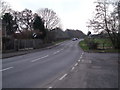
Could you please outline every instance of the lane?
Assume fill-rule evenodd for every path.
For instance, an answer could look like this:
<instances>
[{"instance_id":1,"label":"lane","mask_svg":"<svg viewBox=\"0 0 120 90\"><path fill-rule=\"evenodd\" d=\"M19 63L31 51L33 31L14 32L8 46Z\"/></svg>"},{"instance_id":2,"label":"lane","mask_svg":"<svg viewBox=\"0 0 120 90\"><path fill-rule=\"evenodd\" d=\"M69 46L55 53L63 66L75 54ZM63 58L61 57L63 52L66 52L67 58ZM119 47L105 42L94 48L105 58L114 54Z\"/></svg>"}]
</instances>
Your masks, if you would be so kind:
<instances>
[{"instance_id":1,"label":"lane","mask_svg":"<svg viewBox=\"0 0 120 90\"><path fill-rule=\"evenodd\" d=\"M58 77L59 76L66 72L71 66L75 64L75 63L78 59L82 53L82 50L81 52L78 46L78 42L80 41L71 41L67 42L66 44L66 42L62 44L57 47L47 50L44 52L47 56L48 53L50 55L46 57L39 60L39 59L34 62L30 62L34 59L26 60L29 62L20 63L17 61L13 64L9 62L10 65L18 63L20 64L13 68L4 72L3 73L3 87L6 88L36 88L45 87L46 84L52 81ZM58 51L59 51L58 53L54 54L54 53ZM42 53L40 52L36 52L40 54ZM37 55L33 53L34 55L31 56ZM5 67L4 64L3 64L4 68ZM28 57L27 54L26 57ZM6 65L8 65L8 63L7 64L5 64ZM24 61L24 60L20 60L23 61Z\"/></svg>"},{"instance_id":2,"label":"lane","mask_svg":"<svg viewBox=\"0 0 120 90\"><path fill-rule=\"evenodd\" d=\"M56 50L60 50L60 49L65 47L65 46L71 42L72 41L68 41L64 42L58 46L57 46L53 48L44 50L37 52L29 53L24 55L12 57L10 58L2 59L2 62L3 66L1 67L6 68L12 66L16 66L22 64L23 62L23 64L28 62L29 61L33 60L38 59L47 55L52 54L52 53L58 51Z\"/></svg>"}]
</instances>

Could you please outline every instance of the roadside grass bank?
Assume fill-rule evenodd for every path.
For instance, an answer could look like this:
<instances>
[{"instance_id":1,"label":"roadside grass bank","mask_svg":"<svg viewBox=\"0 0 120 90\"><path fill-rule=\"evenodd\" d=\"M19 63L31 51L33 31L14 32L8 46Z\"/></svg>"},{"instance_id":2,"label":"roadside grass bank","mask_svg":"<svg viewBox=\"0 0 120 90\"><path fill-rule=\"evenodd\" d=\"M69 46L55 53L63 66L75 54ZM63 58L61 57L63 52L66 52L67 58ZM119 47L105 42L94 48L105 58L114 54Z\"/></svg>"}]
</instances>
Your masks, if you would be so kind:
<instances>
[{"instance_id":1,"label":"roadside grass bank","mask_svg":"<svg viewBox=\"0 0 120 90\"><path fill-rule=\"evenodd\" d=\"M87 39L89 38L85 39L84 40L79 42L79 46L86 52L99 52L112 53L120 53L120 50L116 49L113 48L111 41L107 38L103 39L105 38L96 38L92 39L92 43L93 42L97 44L97 48L95 49L90 49L88 45L88 41L91 41L91 39Z\"/></svg>"}]
</instances>

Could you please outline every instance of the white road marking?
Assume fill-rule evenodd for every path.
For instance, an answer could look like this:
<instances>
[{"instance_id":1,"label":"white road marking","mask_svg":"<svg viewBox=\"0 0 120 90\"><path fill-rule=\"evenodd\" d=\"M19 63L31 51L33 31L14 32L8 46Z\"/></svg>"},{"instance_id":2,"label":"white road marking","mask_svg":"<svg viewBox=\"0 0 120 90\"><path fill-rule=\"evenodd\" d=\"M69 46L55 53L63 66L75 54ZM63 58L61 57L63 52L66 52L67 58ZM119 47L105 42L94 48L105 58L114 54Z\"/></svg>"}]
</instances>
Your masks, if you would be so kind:
<instances>
[{"instance_id":1,"label":"white road marking","mask_svg":"<svg viewBox=\"0 0 120 90\"><path fill-rule=\"evenodd\" d=\"M60 51L61 51L65 49L60 49Z\"/></svg>"},{"instance_id":2,"label":"white road marking","mask_svg":"<svg viewBox=\"0 0 120 90\"><path fill-rule=\"evenodd\" d=\"M80 60L77 61L80 62Z\"/></svg>"},{"instance_id":3,"label":"white road marking","mask_svg":"<svg viewBox=\"0 0 120 90\"><path fill-rule=\"evenodd\" d=\"M58 45L60 44L56 44L54 45Z\"/></svg>"},{"instance_id":4,"label":"white road marking","mask_svg":"<svg viewBox=\"0 0 120 90\"><path fill-rule=\"evenodd\" d=\"M50 55L45 55L47 56L44 56L40 58L33 60L30 62L34 62L47 57Z\"/></svg>"},{"instance_id":5,"label":"white road marking","mask_svg":"<svg viewBox=\"0 0 120 90\"><path fill-rule=\"evenodd\" d=\"M57 51L52 54L56 54L60 52L61 51Z\"/></svg>"},{"instance_id":6,"label":"white road marking","mask_svg":"<svg viewBox=\"0 0 120 90\"><path fill-rule=\"evenodd\" d=\"M80 60L82 57L81 55Z\"/></svg>"},{"instance_id":7,"label":"white road marking","mask_svg":"<svg viewBox=\"0 0 120 90\"><path fill-rule=\"evenodd\" d=\"M10 67L0 70L0 72L8 70L13 68L14 67Z\"/></svg>"},{"instance_id":8,"label":"white road marking","mask_svg":"<svg viewBox=\"0 0 120 90\"><path fill-rule=\"evenodd\" d=\"M54 55L58 53L56 52L53 53Z\"/></svg>"},{"instance_id":9,"label":"white road marking","mask_svg":"<svg viewBox=\"0 0 120 90\"><path fill-rule=\"evenodd\" d=\"M83 51L82 56L84 53Z\"/></svg>"},{"instance_id":10,"label":"white road marking","mask_svg":"<svg viewBox=\"0 0 120 90\"><path fill-rule=\"evenodd\" d=\"M49 89L52 88L50 85Z\"/></svg>"},{"instance_id":11,"label":"white road marking","mask_svg":"<svg viewBox=\"0 0 120 90\"><path fill-rule=\"evenodd\" d=\"M47 90L51 90L49 89L54 88L50 86L50 88L49 86Z\"/></svg>"},{"instance_id":12,"label":"white road marking","mask_svg":"<svg viewBox=\"0 0 120 90\"><path fill-rule=\"evenodd\" d=\"M77 66L79 64L77 63L73 66Z\"/></svg>"},{"instance_id":13,"label":"white road marking","mask_svg":"<svg viewBox=\"0 0 120 90\"><path fill-rule=\"evenodd\" d=\"M60 50L56 51L58 52L62 51Z\"/></svg>"},{"instance_id":14,"label":"white road marking","mask_svg":"<svg viewBox=\"0 0 120 90\"><path fill-rule=\"evenodd\" d=\"M73 71L75 68L76 67L72 67L71 71Z\"/></svg>"},{"instance_id":15,"label":"white road marking","mask_svg":"<svg viewBox=\"0 0 120 90\"><path fill-rule=\"evenodd\" d=\"M54 56L56 54L63 50L65 49L61 49L53 53Z\"/></svg>"},{"instance_id":16,"label":"white road marking","mask_svg":"<svg viewBox=\"0 0 120 90\"><path fill-rule=\"evenodd\" d=\"M64 74L59 80L60 80L64 79L67 75L68 74Z\"/></svg>"},{"instance_id":17,"label":"white road marking","mask_svg":"<svg viewBox=\"0 0 120 90\"><path fill-rule=\"evenodd\" d=\"M80 59L81 59L84 53L82 53L80 57Z\"/></svg>"}]
</instances>

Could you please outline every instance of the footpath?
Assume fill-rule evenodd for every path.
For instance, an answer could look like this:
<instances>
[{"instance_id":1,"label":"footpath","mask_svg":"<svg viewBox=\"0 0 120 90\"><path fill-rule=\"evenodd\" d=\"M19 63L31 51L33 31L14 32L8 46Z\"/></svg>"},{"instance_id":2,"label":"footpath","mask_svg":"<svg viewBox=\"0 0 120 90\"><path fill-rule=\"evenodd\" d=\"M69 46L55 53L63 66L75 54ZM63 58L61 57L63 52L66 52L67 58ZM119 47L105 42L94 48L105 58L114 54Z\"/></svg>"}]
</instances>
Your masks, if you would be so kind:
<instances>
[{"instance_id":1,"label":"footpath","mask_svg":"<svg viewBox=\"0 0 120 90\"><path fill-rule=\"evenodd\" d=\"M65 76L61 79L63 80L55 81L55 83L51 85L51 87L56 88L113 88L113 90L117 90L114 88L118 88L118 83L119 85L118 80L119 82L118 77L119 77L118 70L118 53L84 53L81 58L79 62L75 66L74 65L71 69L66 75L67 76Z\"/></svg>"}]
</instances>

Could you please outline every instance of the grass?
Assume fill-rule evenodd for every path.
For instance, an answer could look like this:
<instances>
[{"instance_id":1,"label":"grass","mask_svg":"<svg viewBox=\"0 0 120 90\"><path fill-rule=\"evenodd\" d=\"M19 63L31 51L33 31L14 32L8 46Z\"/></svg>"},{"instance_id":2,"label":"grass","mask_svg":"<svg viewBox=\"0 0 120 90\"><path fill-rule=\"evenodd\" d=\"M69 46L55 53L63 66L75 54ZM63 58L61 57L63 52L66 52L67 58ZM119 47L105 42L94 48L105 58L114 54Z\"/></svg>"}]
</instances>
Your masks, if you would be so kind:
<instances>
[{"instance_id":1,"label":"grass","mask_svg":"<svg viewBox=\"0 0 120 90\"><path fill-rule=\"evenodd\" d=\"M104 48L108 49L107 48L109 49L113 47L111 42L110 39L94 39L95 42L98 43L98 48L101 49L106 49Z\"/></svg>"},{"instance_id":2,"label":"grass","mask_svg":"<svg viewBox=\"0 0 120 90\"><path fill-rule=\"evenodd\" d=\"M100 39L97 38L92 40L97 43L98 43L98 49L94 50L89 50L89 46L88 48L86 41L89 39L86 40L86 39L83 41L79 42L80 47L85 51L88 52L108 52L115 53L120 52L120 50L114 49L110 40L108 39L104 39L98 38Z\"/></svg>"},{"instance_id":3,"label":"grass","mask_svg":"<svg viewBox=\"0 0 120 90\"><path fill-rule=\"evenodd\" d=\"M85 41L80 41L79 44L81 48L85 51L88 51L89 49Z\"/></svg>"}]
</instances>

